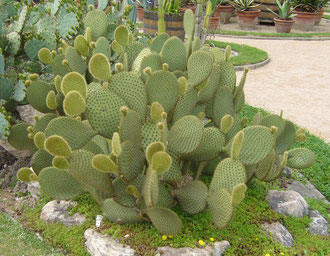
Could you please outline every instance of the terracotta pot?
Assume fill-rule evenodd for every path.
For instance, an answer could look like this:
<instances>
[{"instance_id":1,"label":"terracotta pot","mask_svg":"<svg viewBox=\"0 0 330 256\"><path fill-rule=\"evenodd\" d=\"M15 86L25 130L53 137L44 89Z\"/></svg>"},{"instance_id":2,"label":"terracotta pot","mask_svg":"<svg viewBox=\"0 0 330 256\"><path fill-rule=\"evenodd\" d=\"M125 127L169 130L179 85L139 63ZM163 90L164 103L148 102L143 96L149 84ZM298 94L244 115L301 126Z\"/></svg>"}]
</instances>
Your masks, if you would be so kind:
<instances>
[{"instance_id":1,"label":"terracotta pot","mask_svg":"<svg viewBox=\"0 0 330 256\"><path fill-rule=\"evenodd\" d=\"M315 24L317 18L319 14L314 12L306 12L294 10L293 13L297 15L294 17L294 21L295 21L294 27L299 30L308 31L312 30Z\"/></svg>"},{"instance_id":2,"label":"terracotta pot","mask_svg":"<svg viewBox=\"0 0 330 256\"><path fill-rule=\"evenodd\" d=\"M218 16L211 16L209 22L209 29L215 30L219 28L220 17Z\"/></svg>"},{"instance_id":3,"label":"terracotta pot","mask_svg":"<svg viewBox=\"0 0 330 256\"><path fill-rule=\"evenodd\" d=\"M319 25L321 21L322 17L324 13L324 11L325 10L321 9L317 12L318 14L318 15L315 21L315 25Z\"/></svg>"},{"instance_id":4,"label":"terracotta pot","mask_svg":"<svg viewBox=\"0 0 330 256\"><path fill-rule=\"evenodd\" d=\"M289 33L291 30L294 23L294 20L284 20L276 18L274 18L276 32L279 33Z\"/></svg>"},{"instance_id":5,"label":"terracotta pot","mask_svg":"<svg viewBox=\"0 0 330 256\"><path fill-rule=\"evenodd\" d=\"M196 7L196 6L188 4L189 5L184 6L180 8L179 9L180 12L184 12L189 9L190 9L194 12L192 13L195 13Z\"/></svg>"},{"instance_id":6,"label":"terracotta pot","mask_svg":"<svg viewBox=\"0 0 330 256\"><path fill-rule=\"evenodd\" d=\"M258 17L261 11L259 10L248 10L250 11L246 11L240 12L236 11L237 19L239 25L241 29L255 29L258 19Z\"/></svg>"},{"instance_id":7,"label":"terracotta pot","mask_svg":"<svg viewBox=\"0 0 330 256\"><path fill-rule=\"evenodd\" d=\"M215 10L214 15L215 16L219 16L220 18L220 22L224 24L226 24L230 22L230 19L232 15L234 8L232 6L228 5L221 5Z\"/></svg>"},{"instance_id":8,"label":"terracotta pot","mask_svg":"<svg viewBox=\"0 0 330 256\"><path fill-rule=\"evenodd\" d=\"M142 7L140 6L138 6L137 9L137 16L140 21L143 22L143 14L144 16L143 12L144 12Z\"/></svg>"}]
</instances>

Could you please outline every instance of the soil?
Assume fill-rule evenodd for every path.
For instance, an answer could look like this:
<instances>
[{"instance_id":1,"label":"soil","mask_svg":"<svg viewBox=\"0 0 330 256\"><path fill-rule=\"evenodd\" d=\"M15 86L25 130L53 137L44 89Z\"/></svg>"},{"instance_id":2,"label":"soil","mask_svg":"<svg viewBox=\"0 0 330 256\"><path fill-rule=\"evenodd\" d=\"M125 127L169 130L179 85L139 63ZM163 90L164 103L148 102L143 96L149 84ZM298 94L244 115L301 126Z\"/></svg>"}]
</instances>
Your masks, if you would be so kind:
<instances>
[{"instance_id":1,"label":"soil","mask_svg":"<svg viewBox=\"0 0 330 256\"><path fill-rule=\"evenodd\" d=\"M235 17L231 17L230 23L226 24L220 24L220 32L221 30L232 31L244 31L259 32L276 33L274 24L269 23L264 23L257 25L256 29L250 30L244 30L240 29L237 23L237 18ZM322 19L320 24L315 26L314 26L312 31L303 31L295 29L295 25L293 25L293 27L291 31L291 33L315 33L330 32L330 20L326 19Z\"/></svg>"},{"instance_id":2,"label":"soil","mask_svg":"<svg viewBox=\"0 0 330 256\"><path fill-rule=\"evenodd\" d=\"M284 118L288 119L319 137L323 138L326 142L330 143L330 103L329 99L330 93L330 69L330 45L329 41L274 40L234 38L228 38L216 36L216 40L241 44L246 44L264 50L268 53L271 60L267 65L249 72L245 88L246 97L247 103L253 106L263 108L273 113L279 114L282 109L284 112ZM238 79L243 72L238 72Z\"/></svg>"}]
</instances>

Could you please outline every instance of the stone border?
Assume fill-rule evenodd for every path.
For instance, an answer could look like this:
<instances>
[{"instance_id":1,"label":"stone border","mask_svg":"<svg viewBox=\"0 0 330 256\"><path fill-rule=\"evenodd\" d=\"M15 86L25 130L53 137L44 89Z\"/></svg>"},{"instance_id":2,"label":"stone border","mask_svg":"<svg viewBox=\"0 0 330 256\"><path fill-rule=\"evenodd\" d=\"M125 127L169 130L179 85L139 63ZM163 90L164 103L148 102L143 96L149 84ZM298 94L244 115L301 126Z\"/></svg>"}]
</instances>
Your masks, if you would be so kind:
<instances>
[{"instance_id":1,"label":"stone border","mask_svg":"<svg viewBox=\"0 0 330 256\"><path fill-rule=\"evenodd\" d=\"M328 37L306 37L278 37L260 36L244 35L246 36L231 35L217 34L216 34L217 36L222 37L231 38L250 39L270 40L288 40L307 41L326 41L330 40L330 36Z\"/></svg>"},{"instance_id":2,"label":"stone border","mask_svg":"<svg viewBox=\"0 0 330 256\"><path fill-rule=\"evenodd\" d=\"M265 60L254 64L250 64L239 66L234 66L236 71L242 71L247 68L250 69L256 69L264 66L270 62L270 58L269 57Z\"/></svg>"}]
</instances>

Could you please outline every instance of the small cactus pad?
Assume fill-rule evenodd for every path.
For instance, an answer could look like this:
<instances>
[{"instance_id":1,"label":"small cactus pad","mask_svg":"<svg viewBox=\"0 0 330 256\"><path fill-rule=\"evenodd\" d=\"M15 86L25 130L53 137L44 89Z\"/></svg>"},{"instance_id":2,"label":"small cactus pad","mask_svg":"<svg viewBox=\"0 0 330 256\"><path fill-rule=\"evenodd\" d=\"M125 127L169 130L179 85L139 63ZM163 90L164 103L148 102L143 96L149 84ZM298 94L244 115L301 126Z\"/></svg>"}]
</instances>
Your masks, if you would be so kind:
<instances>
[{"instance_id":1,"label":"small cactus pad","mask_svg":"<svg viewBox=\"0 0 330 256\"><path fill-rule=\"evenodd\" d=\"M72 151L67 141L61 137L56 135L54 135L48 137L45 142L45 147L48 152L53 155L56 156L70 157L72 153Z\"/></svg>"},{"instance_id":2,"label":"small cactus pad","mask_svg":"<svg viewBox=\"0 0 330 256\"><path fill-rule=\"evenodd\" d=\"M208 199L208 203L211 216L216 226L221 229L226 227L232 218L233 217L234 209L231 203L232 198L229 192L224 189L220 189L220 190L211 193Z\"/></svg>"},{"instance_id":3,"label":"small cactus pad","mask_svg":"<svg viewBox=\"0 0 330 256\"><path fill-rule=\"evenodd\" d=\"M26 167L19 169L17 173L17 177L20 181L25 182L29 182L30 180L30 175L33 174L32 170L30 168Z\"/></svg>"},{"instance_id":4,"label":"small cactus pad","mask_svg":"<svg viewBox=\"0 0 330 256\"><path fill-rule=\"evenodd\" d=\"M15 125L10 128L10 133L8 137L8 140L9 144L17 149L22 150L33 150L35 147L34 142L33 140L28 138L28 133L27 129L30 125L27 123L20 123Z\"/></svg>"},{"instance_id":5,"label":"small cactus pad","mask_svg":"<svg viewBox=\"0 0 330 256\"><path fill-rule=\"evenodd\" d=\"M183 210L188 213L191 214L197 214L203 211L206 207L207 201L208 191L207 187L203 182L196 180L184 186L177 190L175 190L175 194L174 194Z\"/></svg>"},{"instance_id":6,"label":"small cactus pad","mask_svg":"<svg viewBox=\"0 0 330 256\"><path fill-rule=\"evenodd\" d=\"M131 208L123 206L118 203L111 198L104 201L102 209L103 210L103 214L111 221L117 223L136 223L144 221L144 220L138 213L138 212L137 208Z\"/></svg>"},{"instance_id":7,"label":"small cactus pad","mask_svg":"<svg viewBox=\"0 0 330 256\"><path fill-rule=\"evenodd\" d=\"M96 78L102 80L110 80L111 78L111 69L110 64L108 59L104 54L98 53L94 55L93 56L89 62L89 70L92 75Z\"/></svg>"},{"instance_id":8,"label":"small cactus pad","mask_svg":"<svg viewBox=\"0 0 330 256\"><path fill-rule=\"evenodd\" d=\"M239 161L238 160L234 160L230 158L226 158L219 163L215 170L210 186L210 191L214 192L220 190L218 189L224 188L228 191L231 192L236 185L240 183L245 183L246 179L246 173L244 165Z\"/></svg>"},{"instance_id":9,"label":"small cactus pad","mask_svg":"<svg viewBox=\"0 0 330 256\"><path fill-rule=\"evenodd\" d=\"M314 162L315 160L315 154L310 150L306 148L296 148L291 150L290 149L288 156L287 166L293 168L298 169L302 169L310 167Z\"/></svg>"},{"instance_id":10,"label":"small cactus pad","mask_svg":"<svg viewBox=\"0 0 330 256\"><path fill-rule=\"evenodd\" d=\"M179 153L184 154L190 153L197 149L200 144L201 144L203 136L203 125L202 121L195 116L185 116L176 121L169 132L168 136L169 146L170 148Z\"/></svg>"},{"instance_id":11,"label":"small cactus pad","mask_svg":"<svg viewBox=\"0 0 330 256\"><path fill-rule=\"evenodd\" d=\"M80 184L70 172L53 167L48 167L43 169L39 175L39 179L41 188L47 195L53 198L65 200L73 198L79 196L84 190Z\"/></svg>"},{"instance_id":12,"label":"small cactus pad","mask_svg":"<svg viewBox=\"0 0 330 256\"><path fill-rule=\"evenodd\" d=\"M152 208L146 208L144 211L148 216L151 220L154 225L159 231L160 233L168 235L175 235L181 231L182 227L182 222L176 213L169 209L165 208L154 207Z\"/></svg>"},{"instance_id":13,"label":"small cactus pad","mask_svg":"<svg viewBox=\"0 0 330 256\"><path fill-rule=\"evenodd\" d=\"M233 189L232 194L232 198L231 202L234 207L241 203L241 202L244 198L246 190L247 190L247 186L243 183L239 184L237 184Z\"/></svg>"}]
</instances>

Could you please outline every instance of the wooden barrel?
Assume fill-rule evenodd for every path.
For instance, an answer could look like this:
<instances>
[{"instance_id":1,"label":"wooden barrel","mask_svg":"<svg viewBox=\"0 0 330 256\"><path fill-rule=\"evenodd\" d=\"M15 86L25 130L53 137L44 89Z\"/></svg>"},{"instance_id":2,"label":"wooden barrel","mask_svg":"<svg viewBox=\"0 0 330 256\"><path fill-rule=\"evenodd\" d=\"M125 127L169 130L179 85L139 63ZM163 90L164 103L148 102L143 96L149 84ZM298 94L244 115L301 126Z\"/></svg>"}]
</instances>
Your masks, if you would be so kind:
<instances>
[{"instance_id":1,"label":"wooden barrel","mask_svg":"<svg viewBox=\"0 0 330 256\"><path fill-rule=\"evenodd\" d=\"M179 13L181 14L165 14L165 18L166 32L167 33L171 36L176 36L183 40L184 40L185 34L185 33L183 25L183 13ZM144 24L144 33L148 34L152 36L155 36L158 31L158 17L157 12L149 11L144 11L144 16L143 20Z\"/></svg>"},{"instance_id":2,"label":"wooden barrel","mask_svg":"<svg viewBox=\"0 0 330 256\"><path fill-rule=\"evenodd\" d=\"M268 8L276 12L278 11L276 0L257 0L253 2L255 3L253 4L261 4L257 7L256 8L261 10L261 12L259 16L259 22L263 22L274 23L273 18L277 17L266 9ZM281 4L283 1L284 0L280 0Z\"/></svg>"}]
</instances>

